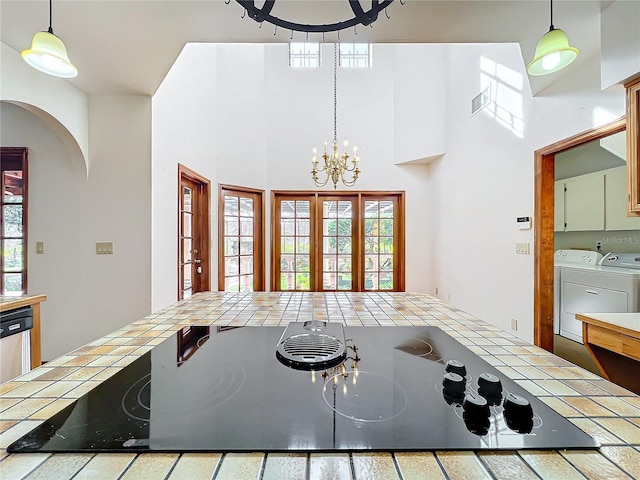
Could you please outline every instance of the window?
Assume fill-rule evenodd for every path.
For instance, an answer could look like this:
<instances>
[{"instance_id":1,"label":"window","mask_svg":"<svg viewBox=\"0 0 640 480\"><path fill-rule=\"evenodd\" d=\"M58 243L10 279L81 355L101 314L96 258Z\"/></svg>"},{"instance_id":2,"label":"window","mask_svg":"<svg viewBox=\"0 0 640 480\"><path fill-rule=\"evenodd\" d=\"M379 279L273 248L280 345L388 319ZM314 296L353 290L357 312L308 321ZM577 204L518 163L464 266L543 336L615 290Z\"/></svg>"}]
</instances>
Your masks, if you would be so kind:
<instances>
[{"instance_id":1,"label":"window","mask_svg":"<svg viewBox=\"0 0 640 480\"><path fill-rule=\"evenodd\" d=\"M300 42L290 42L289 61L289 66L297 68L316 68L320 66L320 43Z\"/></svg>"},{"instance_id":2,"label":"window","mask_svg":"<svg viewBox=\"0 0 640 480\"><path fill-rule=\"evenodd\" d=\"M339 54L339 64L341 67L362 68L367 68L371 66L371 53L370 44L366 43L340 43Z\"/></svg>"},{"instance_id":3,"label":"window","mask_svg":"<svg viewBox=\"0 0 640 480\"><path fill-rule=\"evenodd\" d=\"M272 265L272 290L283 291L402 291L404 287L404 229L403 216L404 194L400 192L363 192L359 193L343 192L310 193L304 192L274 192L272 204L274 211L272 230L274 242Z\"/></svg>"},{"instance_id":4,"label":"window","mask_svg":"<svg viewBox=\"0 0 640 480\"><path fill-rule=\"evenodd\" d=\"M241 187L220 185L219 236L219 256L218 289L226 291L264 291L264 285L263 191Z\"/></svg>"},{"instance_id":5,"label":"window","mask_svg":"<svg viewBox=\"0 0 640 480\"><path fill-rule=\"evenodd\" d=\"M0 208L0 295L19 295L27 292L27 257L26 253L27 241L27 148L18 148L6 147L1 149L0 174L0 187L1 191Z\"/></svg>"}]
</instances>

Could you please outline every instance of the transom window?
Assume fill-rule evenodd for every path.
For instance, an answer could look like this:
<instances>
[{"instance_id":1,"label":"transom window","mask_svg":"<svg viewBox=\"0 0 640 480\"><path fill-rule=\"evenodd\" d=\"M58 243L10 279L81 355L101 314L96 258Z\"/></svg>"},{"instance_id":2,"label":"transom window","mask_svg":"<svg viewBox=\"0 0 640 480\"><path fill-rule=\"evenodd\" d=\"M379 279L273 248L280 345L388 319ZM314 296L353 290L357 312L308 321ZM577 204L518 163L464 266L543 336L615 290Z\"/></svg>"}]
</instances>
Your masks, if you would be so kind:
<instances>
[{"instance_id":1,"label":"transom window","mask_svg":"<svg viewBox=\"0 0 640 480\"><path fill-rule=\"evenodd\" d=\"M339 54L339 64L341 67L360 68L367 68L371 66L371 51L370 44L366 43L340 43Z\"/></svg>"},{"instance_id":2,"label":"transom window","mask_svg":"<svg viewBox=\"0 0 640 480\"><path fill-rule=\"evenodd\" d=\"M320 44L311 42L293 42L289 44L289 66L296 68L316 68L320 66Z\"/></svg>"},{"instance_id":3,"label":"transom window","mask_svg":"<svg viewBox=\"0 0 640 480\"><path fill-rule=\"evenodd\" d=\"M289 291L358 291L373 290L402 291L404 287L404 252L403 193L347 192L319 193L273 192L274 221L272 228L274 245L273 254L272 290Z\"/></svg>"}]
</instances>

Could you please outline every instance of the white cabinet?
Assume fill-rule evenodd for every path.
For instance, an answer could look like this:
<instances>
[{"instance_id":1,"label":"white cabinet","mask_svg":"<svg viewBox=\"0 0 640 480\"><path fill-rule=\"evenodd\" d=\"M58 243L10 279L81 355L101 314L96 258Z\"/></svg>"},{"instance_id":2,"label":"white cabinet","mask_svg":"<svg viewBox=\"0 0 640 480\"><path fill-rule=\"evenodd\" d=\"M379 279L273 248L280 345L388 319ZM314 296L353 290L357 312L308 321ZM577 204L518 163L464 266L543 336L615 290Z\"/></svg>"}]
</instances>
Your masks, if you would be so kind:
<instances>
[{"instance_id":1,"label":"white cabinet","mask_svg":"<svg viewBox=\"0 0 640 480\"><path fill-rule=\"evenodd\" d=\"M640 230L640 217L627 217L627 166L618 167L556 181L555 186L554 209L554 231L597 231Z\"/></svg>"},{"instance_id":2,"label":"white cabinet","mask_svg":"<svg viewBox=\"0 0 640 480\"><path fill-rule=\"evenodd\" d=\"M605 227L604 217L605 213L605 179L603 171L601 171L569 178L564 181L565 185L565 194L564 198L565 208L565 227L564 231L602 231Z\"/></svg>"},{"instance_id":3,"label":"white cabinet","mask_svg":"<svg viewBox=\"0 0 640 480\"><path fill-rule=\"evenodd\" d=\"M627 166L622 166L611 169L605 170L605 229L610 231L613 230L640 230L640 217L627 217Z\"/></svg>"}]
</instances>

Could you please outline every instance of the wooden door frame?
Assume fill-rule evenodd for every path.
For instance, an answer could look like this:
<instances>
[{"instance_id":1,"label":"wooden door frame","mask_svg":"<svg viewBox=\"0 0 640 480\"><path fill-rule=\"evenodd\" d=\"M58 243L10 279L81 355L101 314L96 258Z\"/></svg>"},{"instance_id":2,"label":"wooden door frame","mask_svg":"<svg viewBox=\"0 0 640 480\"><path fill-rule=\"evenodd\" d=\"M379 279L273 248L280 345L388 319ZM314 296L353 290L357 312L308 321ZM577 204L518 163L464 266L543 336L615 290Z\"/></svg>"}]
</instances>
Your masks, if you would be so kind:
<instances>
[{"instance_id":1,"label":"wooden door frame","mask_svg":"<svg viewBox=\"0 0 640 480\"><path fill-rule=\"evenodd\" d=\"M180 259L181 248L180 243L180 230L181 214L180 210L182 190L182 178L187 179L198 184L199 188L198 194L199 203L196 207L198 212L202 212L194 220L197 224L194 229L204 235L200 240L200 250L206 252L206 258L201 261L202 273L199 282L202 287L202 291L210 291L211 253L210 207L210 180L182 164L178 163L178 173L177 184L178 194L177 198L178 206L177 212L178 220L177 226L178 234L177 256L178 262L178 267L177 298L180 299L181 282Z\"/></svg>"},{"instance_id":2,"label":"wooden door frame","mask_svg":"<svg viewBox=\"0 0 640 480\"><path fill-rule=\"evenodd\" d=\"M553 353L554 337L554 320L553 316L554 296L554 193L555 171L555 155L575 147L626 130L626 116L617 120L603 126L587 130L578 134L542 148L534 152L535 177L534 236L534 344Z\"/></svg>"}]
</instances>

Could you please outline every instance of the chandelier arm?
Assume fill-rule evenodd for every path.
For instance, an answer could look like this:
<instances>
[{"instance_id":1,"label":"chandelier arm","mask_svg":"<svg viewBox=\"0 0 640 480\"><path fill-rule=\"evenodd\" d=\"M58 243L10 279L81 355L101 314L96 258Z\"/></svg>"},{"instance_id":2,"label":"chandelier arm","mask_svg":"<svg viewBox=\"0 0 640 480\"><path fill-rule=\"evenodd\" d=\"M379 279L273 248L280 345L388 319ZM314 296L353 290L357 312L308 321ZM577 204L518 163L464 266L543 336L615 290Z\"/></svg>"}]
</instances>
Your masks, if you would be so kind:
<instances>
[{"instance_id":1,"label":"chandelier arm","mask_svg":"<svg viewBox=\"0 0 640 480\"><path fill-rule=\"evenodd\" d=\"M349 0L349 4L356 18L363 18L367 20L359 22L366 26L376 21L379 13L382 9L379 8L378 0L372 0L371 5L372 3L371 9L365 13L360 3L360 0Z\"/></svg>"}]
</instances>

